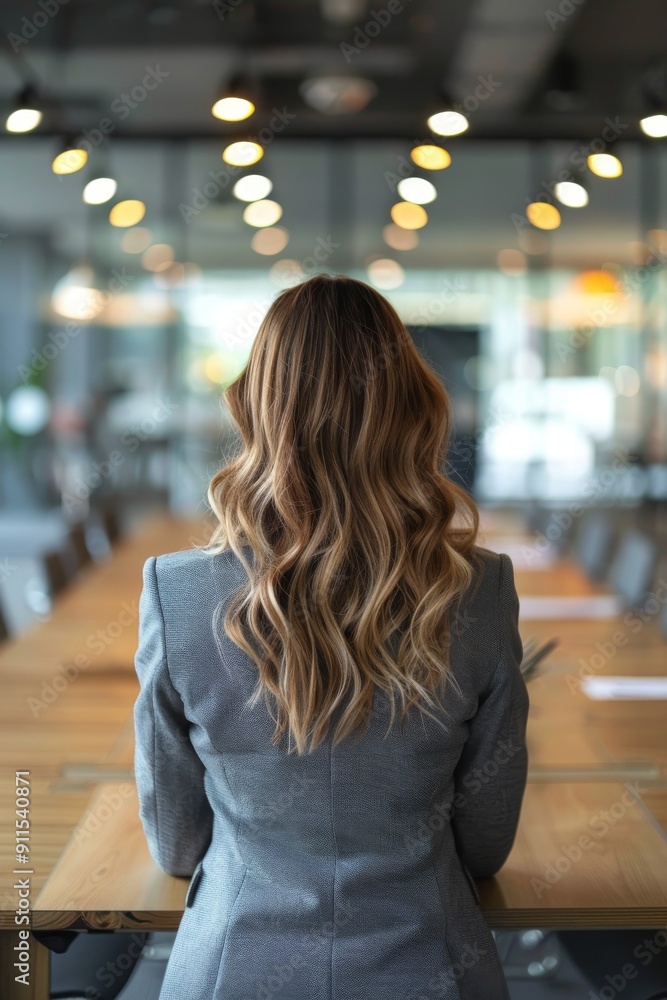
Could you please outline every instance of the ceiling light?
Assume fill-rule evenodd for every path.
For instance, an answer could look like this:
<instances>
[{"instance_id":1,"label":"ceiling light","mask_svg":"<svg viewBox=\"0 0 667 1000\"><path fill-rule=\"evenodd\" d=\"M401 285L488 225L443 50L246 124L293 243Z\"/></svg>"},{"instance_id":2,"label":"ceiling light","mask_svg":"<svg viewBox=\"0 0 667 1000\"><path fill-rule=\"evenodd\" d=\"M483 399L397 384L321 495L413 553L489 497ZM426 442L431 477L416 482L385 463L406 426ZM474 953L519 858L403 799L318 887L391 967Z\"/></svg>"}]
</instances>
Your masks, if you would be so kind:
<instances>
[{"instance_id":1,"label":"ceiling light","mask_svg":"<svg viewBox=\"0 0 667 1000\"><path fill-rule=\"evenodd\" d=\"M437 196L437 192L434 186L430 181L417 177L403 178L397 185L398 194L406 201L421 205L429 203L435 200Z\"/></svg>"},{"instance_id":2,"label":"ceiling light","mask_svg":"<svg viewBox=\"0 0 667 1000\"><path fill-rule=\"evenodd\" d=\"M422 169L435 170L439 170L447 168L451 163L451 155L442 147L430 144L423 144L413 148L410 154L411 158L416 165Z\"/></svg>"},{"instance_id":3,"label":"ceiling light","mask_svg":"<svg viewBox=\"0 0 667 1000\"><path fill-rule=\"evenodd\" d=\"M214 103L211 109L213 116L221 120L232 122L242 121L250 117L256 111L256 98L252 92L253 89L243 75L237 74L230 79L228 83L221 88L220 96Z\"/></svg>"},{"instance_id":4,"label":"ceiling light","mask_svg":"<svg viewBox=\"0 0 667 1000\"><path fill-rule=\"evenodd\" d=\"M642 130L647 136L654 138L662 138L667 136L667 114L659 113L642 118L639 123Z\"/></svg>"},{"instance_id":5,"label":"ceiling light","mask_svg":"<svg viewBox=\"0 0 667 1000\"><path fill-rule=\"evenodd\" d=\"M52 163L52 169L55 174L60 175L68 175L78 171L84 167L88 158L88 154L86 150L73 143L67 143L55 157Z\"/></svg>"},{"instance_id":6,"label":"ceiling light","mask_svg":"<svg viewBox=\"0 0 667 1000\"><path fill-rule=\"evenodd\" d=\"M174 261L174 249L168 244L153 244L146 249L142 256L142 266L147 270L155 272L163 271L171 267Z\"/></svg>"},{"instance_id":7,"label":"ceiling light","mask_svg":"<svg viewBox=\"0 0 667 1000\"><path fill-rule=\"evenodd\" d=\"M555 184L554 191L555 195L559 202L567 207L574 208L578 208L586 206L589 200L588 194L584 186L578 182L572 181L562 181Z\"/></svg>"},{"instance_id":8,"label":"ceiling light","mask_svg":"<svg viewBox=\"0 0 667 1000\"><path fill-rule=\"evenodd\" d=\"M112 225L122 228L128 228L135 225L142 220L146 212L146 206L141 200L129 199L117 203L111 210L109 214L109 220Z\"/></svg>"},{"instance_id":9,"label":"ceiling light","mask_svg":"<svg viewBox=\"0 0 667 1000\"><path fill-rule=\"evenodd\" d=\"M149 246L153 235L149 229L140 227L128 229L123 235L121 239L121 247L124 252L129 253L141 253Z\"/></svg>"},{"instance_id":10,"label":"ceiling light","mask_svg":"<svg viewBox=\"0 0 667 1000\"><path fill-rule=\"evenodd\" d=\"M237 97L225 97L215 102L211 109L214 117L226 121L235 122L243 120L251 116L255 110L255 105L250 101L246 99Z\"/></svg>"},{"instance_id":11,"label":"ceiling light","mask_svg":"<svg viewBox=\"0 0 667 1000\"><path fill-rule=\"evenodd\" d=\"M303 280L306 276L302 265L299 261L294 259L284 258L274 263L269 270L270 277L274 280L282 287L289 287Z\"/></svg>"},{"instance_id":12,"label":"ceiling light","mask_svg":"<svg viewBox=\"0 0 667 1000\"><path fill-rule=\"evenodd\" d=\"M254 251L259 254L269 256L277 254L283 251L287 245L289 240L289 234L287 230L281 227L270 227L258 229L254 234L251 241L251 246Z\"/></svg>"},{"instance_id":13,"label":"ceiling light","mask_svg":"<svg viewBox=\"0 0 667 1000\"><path fill-rule=\"evenodd\" d=\"M279 203L268 199L254 201L247 205L243 213L243 220L249 225L256 227L265 227L272 226L281 218L283 211Z\"/></svg>"},{"instance_id":14,"label":"ceiling light","mask_svg":"<svg viewBox=\"0 0 667 1000\"><path fill-rule=\"evenodd\" d=\"M353 114L362 111L377 94L377 87L371 80L356 76L323 76L305 80L300 84L299 91L304 101L317 111L327 114Z\"/></svg>"},{"instance_id":15,"label":"ceiling light","mask_svg":"<svg viewBox=\"0 0 667 1000\"><path fill-rule=\"evenodd\" d=\"M108 201L115 195L117 188L117 183L115 179L108 177L96 177L87 183L84 188L82 197L85 203L95 205L102 204Z\"/></svg>"},{"instance_id":16,"label":"ceiling light","mask_svg":"<svg viewBox=\"0 0 667 1000\"><path fill-rule=\"evenodd\" d=\"M43 114L36 97L34 89L30 87L25 87L17 98L13 109L8 116L6 122L6 131L14 133L24 133L32 130L40 124Z\"/></svg>"},{"instance_id":17,"label":"ceiling light","mask_svg":"<svg viewBox=\"0 0 667 1000\"><path fill-rule=\"evenodd\" d=\"M103 309L105 302L105 294L94 285L95 277L93 268L85 264L74 267L61 278L55 285L52 292L51 303L54 310L57 314L67 318L82 321L92 321Z\"/></svg>"},{"instance_id":18,"label":"ceiling light","mask_svg":"<svg viewBox=\"0 0 667 1000\"><path fill-rule=\"evenodd\" d=\"M241 201L250 202L266 198L270 193L273 187L271 180L266 176L258 174L251 174L239 179L235 184L233 188L233 195Z\"/></svg>"},{"instance_id":19,"label":"ceiling light","mask_svg":"<svg viewBox=\"0 0 667 1000\"><path fill-rule=\"evenodd\" d=\"M609 178L615 178L622 175L623 171L623 167L621 161L614 155L607 153L596 153L588 156L587 160L587 164L592 173L600 177Z\"/></svg>"},{"instance_id":20,"label":"ceiling light","mask_svg":"<svg viewBox=\"0 0 667 1000\"><path fill-rule=\"evenodd\" d=\"M606 271L591 269L580 273L575 279L573 283L573 288L577 293L585 295L603 295L607 296L620 294L622 289L618 279L614 274Z\"/></svg>"},{"instance_id":21,"label":"ceiling light","mask_svg":"<svg viewBox=\"0 0 667 1000\"><path fill-rule=\"evenodd\" d=\"M434 132L439 135L446 136L453 136L464 132L469 126L468 118L458 110L455 110L450 99L446 97L442 103L444 106L442 110L430 116L427 121L428 127Z\"/></svg>"},{"instance_id":22,"label":"ceiling light","mask_svg":"<svg viewBox=\"0 0 667 1000\"><path fill-rule=\"evenodd\" d=\"M398 262L391 259L384 258L373 261L367 265L367 270L368 276L371 282L378 288L384 290L390 290L399 287L405 281L405 272L402 266Z\"/></svg>"},{"instance_id":23,"label":"ceiling light","mask_svg":"<svg viewBox=\"0 0 667 1000\"><path fill-rule=\"evenodd\" d=\"M419 229L426 225L428 218L427 212L420 206L413 203L404 201L394 204L391 209L391 217L394 223L401 228L411 230Z\"/></svg>"},{"instance_id":24,"label":"ceiling light","mask_svg":"<svg viewBox=\"0 0 667 1000\"><path fill-rule=\"evenodd\" d=\"M413 249L417 247L419 243L419 237L415 231L399 227L394 223L390 223L383 228L382 233L384 242L393 249L398 250L405 251Z\"/></svg>"},{"instance_id":25,"label":"ceiling light","mask_svg":"<svg viewBox=\"0 0 667 1000\"><path fill-rule=\"evenodd\" d=\"M529 222L537 228L544 230L552 230L558 228L561 223L561 217L560 213L556 207L546 202L535 201L529 204L526 209L526 215Z\"/></svg>"},{"instance_id":26,"label":"ceiling light","mask_svg":"<svg viewBox=\"0 0 667 1000\"><path fill-rule=\"evenodd\" d=\"M222 154L222 158L226 163L236 166L248 166L260 160L264 154L263 146L253 141L238 141L231 144L224 149Z\"/></svg>"}]
</instances>

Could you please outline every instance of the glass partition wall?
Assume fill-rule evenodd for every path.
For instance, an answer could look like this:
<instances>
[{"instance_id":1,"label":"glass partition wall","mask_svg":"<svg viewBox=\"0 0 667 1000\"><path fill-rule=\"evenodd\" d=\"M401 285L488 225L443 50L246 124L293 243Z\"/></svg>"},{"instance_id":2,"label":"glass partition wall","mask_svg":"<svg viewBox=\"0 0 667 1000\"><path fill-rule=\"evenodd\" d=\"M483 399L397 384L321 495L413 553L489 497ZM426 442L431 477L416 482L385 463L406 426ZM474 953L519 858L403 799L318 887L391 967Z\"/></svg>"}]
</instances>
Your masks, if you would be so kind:
<instances>
[{"instance_id":1,"label":"glass partition wall","mask_svg":"<svg viewBox=\"0 0 667 1000\"><path fill-rule=\"evenodd\" d=\"M410 142L276 142L257 165L242 169L225 166L216 143L119 142L107 151L108 172L124 179L118 196L143 201L146 214L133 225L113 226L107 205L82 202L83 174L58 179L50 173L48 139L0 146L0 166L6 176L23 177L15 198L6 190L0 201L1 251L5 309L2 325L2 502L5 507L62 505L72 515L84 514L91 503L110 497L136 505L161 501L184 513L201 509L208 478L235 446L234 431L219 402L223 387L241 371L263 313L279 289L318 271L345 272L368 281L386 294L454 396L456 422L449 462L452 473L486 503L635 503L645 496L667 496L667 316L665 191L667 187L667 151L618 139L612 151L623 167L619 177L600 177L588 170L577 144L451 140L451 165L439 171L418 168L410 158ZM391 210L397 203L419 206L416 229ZM258 199L251 179L268 178ZM398 186L405 179L427 181L428 186Z\"/></svg>"}]
</instances>

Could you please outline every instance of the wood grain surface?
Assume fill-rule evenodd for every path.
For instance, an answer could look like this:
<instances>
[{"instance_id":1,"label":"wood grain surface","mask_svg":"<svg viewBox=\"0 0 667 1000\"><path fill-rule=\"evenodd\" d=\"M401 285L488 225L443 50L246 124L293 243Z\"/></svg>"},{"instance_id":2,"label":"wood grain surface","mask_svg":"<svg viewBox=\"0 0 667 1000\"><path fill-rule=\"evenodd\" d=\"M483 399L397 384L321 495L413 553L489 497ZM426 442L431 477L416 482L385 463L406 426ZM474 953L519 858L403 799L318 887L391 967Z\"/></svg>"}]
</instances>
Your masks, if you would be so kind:
<instances>
[{"instance_id":1,"label":"wood grain surface","mask_svg":"<svg viewBox=\"0 0 667 1000\"><path fill-rule=\"evenodd\" d=\"M0 707L0 800L5 821L0 834L0 927L13 927L15 903L13 803L15 770L29 770L31 778L31 819L32 902L34 927L177 927L187 881L159 873L149 856L139 821L132 778L133 742L132 711L138 688L133 668L142 564L148 556L203 543L210 526L161 514L151 517L138 534L125 540L108 563L90 570L58 601L52 618L4 646L0 658L3 698ZM638 624L621 616L614 620L529 621L522 625L524 639L560 637L560 645L529 685L531 704L529 731L530 775L516 845L500 876L479 886L483 908L492 926L644 926L667 922L667 732L664 702L593 702L580 689L585 673L665 675L667 647L659 634L656 616ZM563 559L546 568L517 568L516 579L520 595L588 595L606 592L592 584L571 560ZM494 512L484 520L484 543L502 552L505 537L512 552L532 543L516 517ZM603 836L593 837L590 824L601 811L622 808L626 785L639 779L640 794ZM567 847L575 856L579 838L591 835L591 845L551 886L545 876L551 864L567 867ZM105 797L120 793L121 786L126 792L95 831L90 827ZM538 893L539 879L548 885Z\"/></svg>"}]
</instances>

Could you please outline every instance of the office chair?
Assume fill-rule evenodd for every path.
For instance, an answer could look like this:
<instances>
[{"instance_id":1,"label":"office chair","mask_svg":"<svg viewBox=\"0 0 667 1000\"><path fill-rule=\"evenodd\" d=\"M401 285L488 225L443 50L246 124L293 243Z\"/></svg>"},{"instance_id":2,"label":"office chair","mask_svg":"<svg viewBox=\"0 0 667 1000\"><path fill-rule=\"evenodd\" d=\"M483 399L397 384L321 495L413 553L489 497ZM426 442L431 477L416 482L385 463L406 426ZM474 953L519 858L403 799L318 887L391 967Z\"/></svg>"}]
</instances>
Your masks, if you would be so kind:
<instances>
[{"instance_id":1,"label":"office chair","mask_svg":"<svg viewBox=\"0 0 667 1000\"><path fill-rule=\"evenodd\" d=\"M651 539L638 531L633 530L626 533L621 540L609 570L608 581L613 590L620 595L627 607L637 607L641 605L648 591L657 558L657 550Z\"/></svg>"},{"instance_id":2,"label":"office chair","mask_svg":"<svg viewBox=\"0 0 667 1000\"><path fill-rule=\"evenodd\" d=\"M120 540L121 534L120 520L115 510L107 507L100 510L100 518L107 536L112 547Z\"/></svg>"},{"instance_id":3,"label":"office chair","mask_svg":"<svg viewBox=\"0 0 667 1000\"><path fill-rule=\"evenodd\" d=\"M71 575L73 576L93 562L86 538L86 528L84 522L76 522L69 526L67 539L68 543L67 559L69 563L68 567Z\"/></svg>"},{"instance_id":4,"label":"office chair","mask_svg":"<svg viewBox=\"0 0 667 1000\"><path fill-rule=\"evenodd\" d=\"M608 562L608 558L612 543L612 523L609 513L594 511L581 524L574 543L575 557L593 580L601 581L604 577Z\"/></svg>"},{"instance_id":5,"label":"office chair","mask_svg":"<svg viewBox=\"0 0 667 1000\"><path fill-rule=\"evenodd\" d=\"M148 936L147 932L125 932L86 931L82 932L36 932L35 936L52 951L49 995L51 1000L115 1000L127 984L143 952Z\"/></svg>"},{"instance_id":6,"label":"office chair","mask_svg":"<svg viewBox=\"0 0 667 1000\"><path fill-rule=\"evenodd\" d=\"M10 634L5 620L4 614L0 606L0 643L8 638Z\"/></svg>"},{"instance_id":7,"label":"office chair","mask_svg":"<svg viewBox=\"0 0 667 1000\"><path fill-rule=\"evenodd\" d=\"M55 597L65 589L69 581L64 565L62 552L56 551L48 551L42 557L43 563L51 597Z\"/></svg>"}]
</instances>

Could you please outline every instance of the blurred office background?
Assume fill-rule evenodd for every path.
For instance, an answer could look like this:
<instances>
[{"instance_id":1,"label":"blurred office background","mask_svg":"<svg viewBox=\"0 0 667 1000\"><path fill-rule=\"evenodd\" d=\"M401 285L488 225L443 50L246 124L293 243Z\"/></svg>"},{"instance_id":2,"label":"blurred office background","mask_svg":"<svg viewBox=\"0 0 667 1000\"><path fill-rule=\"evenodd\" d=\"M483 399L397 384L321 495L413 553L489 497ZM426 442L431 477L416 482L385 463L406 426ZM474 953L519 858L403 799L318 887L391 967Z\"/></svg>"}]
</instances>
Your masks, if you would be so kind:
<instances>
[{"instance_id":1,"label":"blurred office background","mask_svg":"<svg viewBox=\"0 0 667 1000\"><path fill-rule=\"evenodd\" d=\"M453 395L456 417L448 468L487 507L517 508L539 526L548 512L577 508L575 519L599 507L660 539L667 493L667 144L667 9L656 0L561 0L459 0L445 4L427 0L373 6L361 0L139 0L100 5L88 0L6 0L2 8L0 175L0 549L9 557L36 558L67 548L36 603L47 615L50 595L85 558L103 558L118 530L155 506L186 514L204 510L207 481L237 443L220 394L243 367L262 315L279 289L321 270L358 276L386 293ZM234 123L212 115L214 101L232 96L253 101L255 113Z\"/></svg>"},{"instance_id":2,"label":"blurred office background","mask_svg":"<svg viewBox=\"0 0 667 1000\"><path fill-rule=\"evenodd\" d=\"M2 0L0 24L0 639L49 617L60 594L93 562L106 560L122 533L158 509L189 515L205 512L208 481L239 443L220 396L243 367L263 314L279 290L319 271L352 274L385 292L452 395L455 419L447 468L479 500L488 519L538 531L538 542L526 552L502 542L518 566L566 550L627 609L642 606L664 567L667 494L667 5L658 0L135 0ZM594 946L571 962L549 932L537 929L497 937L515 1000L590 995L576 967L597 960ZM158 934L145 950L133 996L156 996L171 942ZM79 975L84 936L55 970ZM654 601L646 617L667 627L667 612Z\"/></svg>"}]
</instances>

